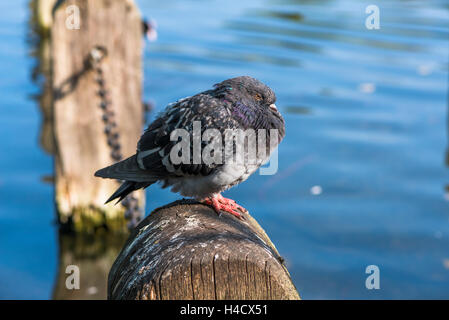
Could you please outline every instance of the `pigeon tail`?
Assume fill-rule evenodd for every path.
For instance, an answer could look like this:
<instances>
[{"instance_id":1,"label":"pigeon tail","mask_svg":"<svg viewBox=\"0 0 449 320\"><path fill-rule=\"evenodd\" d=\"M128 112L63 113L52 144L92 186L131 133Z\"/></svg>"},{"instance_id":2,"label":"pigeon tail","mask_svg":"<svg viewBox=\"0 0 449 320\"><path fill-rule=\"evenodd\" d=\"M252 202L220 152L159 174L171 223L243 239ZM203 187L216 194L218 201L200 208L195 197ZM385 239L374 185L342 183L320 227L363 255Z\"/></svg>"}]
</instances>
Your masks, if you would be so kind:
<instances>
[{"instance_id":1,"label":"pigeon tail","mask_svg":"<svg viewBox=\"0 0 449 320\"><path fill-rule=\"evenodd\" d=\"M115 199L119 198L117 202L115 203L117 204L123 200L127 195L136 189L135 187L136 183L131 181L125 181L125 182L121 184L119 188L106 200L105 204L109 203Z\"/></svg>"},{"instance_id":2,"label":"pigeon tail","mask_svg":"<svg viewBox=\"0 0 449 320\"><path fill-rule=\"evenodd\" d=\"M95 176L105 178L116 179L125 181L121 185L109 198L106 203L118 198L117 203L123 200L127 195L135 190L148 187L159 179L149 171L140 169L137 163L136 154L126 159L117 163L99 170L95 172Z\"/></svg>"},{"instance_id":3,"label":"pigeon tail","mask_svg":"<svg viewBox=\"0 0 449 320\"><path fill-rule=\"evenodd\" d=\"M95 176L104 178L108 178L122 180L127 180L135 182L149 182L154 183L158 178L154 174L149 171L143 170L139 167L137 163L137 159L136 154L130 157L117 163L101 169L95 172Z\"/></svg>"},{"instance_id":4,"label":"pigeon tail","mask_svg":"<svg viewBox=\"0 0 449 320\"><path fill-rule=\"evenodd\" d=\"M106 204L112 201L113 200L118 198L117 204L123 200L129 194L134 191L142 188L146 188L155 182L156 181L148 182L143 182L125 181L109 198L105 203Z\"/></svg>"}]
</instances>

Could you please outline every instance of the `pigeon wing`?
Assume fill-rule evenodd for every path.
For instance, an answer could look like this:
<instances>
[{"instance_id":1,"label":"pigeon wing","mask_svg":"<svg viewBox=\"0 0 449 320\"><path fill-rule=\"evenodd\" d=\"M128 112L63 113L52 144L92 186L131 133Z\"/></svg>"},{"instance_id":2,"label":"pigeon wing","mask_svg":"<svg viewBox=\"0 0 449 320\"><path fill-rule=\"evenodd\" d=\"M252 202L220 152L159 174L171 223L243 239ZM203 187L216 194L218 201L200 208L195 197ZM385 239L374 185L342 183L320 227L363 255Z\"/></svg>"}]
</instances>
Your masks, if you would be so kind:
<instances>
[{"instance_id":1,"label":"pigeon wing","mask_svg":"<svg viewBox=\"0 0 449 320\"><path fill-rule=\"evenodd\" d=\"M169 105L166 109L147 129L139 141L137 155L137 162L140 168L160 177L175 176L200 175L208 175L221 164L217 163L206 164L202 160L200 164L192 164L193 156L193 122L198 121L201 126L201 137L206 129L217 129L223 137L225 129L235 127L237 123L230 116L230 112L221 100L216 98L207 92L205 92L194 96L182 99L173 104ZM171 150L179 142L170 140L171 133L178 129L183 129L189 134L190 152L190 163L173 164L170 155ZM210 141L201 141L201 148L206 147Z\"/></svg>"}]
</instances>

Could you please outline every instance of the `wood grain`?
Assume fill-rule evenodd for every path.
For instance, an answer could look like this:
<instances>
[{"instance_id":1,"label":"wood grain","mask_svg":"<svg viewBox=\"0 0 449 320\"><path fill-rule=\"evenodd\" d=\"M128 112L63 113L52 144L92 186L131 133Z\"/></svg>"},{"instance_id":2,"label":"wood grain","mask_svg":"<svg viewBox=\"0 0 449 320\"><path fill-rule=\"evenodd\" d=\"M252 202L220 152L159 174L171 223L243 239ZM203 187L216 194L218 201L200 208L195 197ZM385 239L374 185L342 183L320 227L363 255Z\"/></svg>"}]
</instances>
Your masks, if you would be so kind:
<instances>
[{"instance_id":1,"label":"wood grain","mask_svg":"<svg viewBox=\"0 0 449 320\"><path fill-rule=\"evenodd\" d=\"M98 86L94 77L94 72L86 67L86 59L94 46L104 46L109 54L102 63L102 67L117 123L121 148L124 158L135 153L137 142L141 134L143 120L142 95L142 26L140 13L132 0L68 0L63 2L55 9L51 31L51 44L54 130L55 140L55 195L60 224L72 223L76 231L91 231L99 226L106 225L110 229L125 228L122 206L109 205L104 206L104 202L118 186L117 181L94 178L94 171L113 163L110 155L111 150L107 143L102 120L102 111L99 107L100 98L97 94ZM80 11L80 29L70 29L65 26L68 15L65 9L70 5L76 5ZM143 206L144 192L136 192L136 196Z\"/></svg>"},{"instance_id":2,"label":"wood grain","mask_svg":"<svg viewBox=\"0 0 449 320\"><path fill-rule=\"evenodd\" d=\"M131 235L112 267L108 278L108 299L148 299L152 300L169 299L218 299L300 299L282 259L267 235L255 220L248 214L244 214L245 220L241 221L230 215L224 213L219 217L210 207L191 201L181 200L156 210L143 220Z\"/></svg>"}]
</instances>

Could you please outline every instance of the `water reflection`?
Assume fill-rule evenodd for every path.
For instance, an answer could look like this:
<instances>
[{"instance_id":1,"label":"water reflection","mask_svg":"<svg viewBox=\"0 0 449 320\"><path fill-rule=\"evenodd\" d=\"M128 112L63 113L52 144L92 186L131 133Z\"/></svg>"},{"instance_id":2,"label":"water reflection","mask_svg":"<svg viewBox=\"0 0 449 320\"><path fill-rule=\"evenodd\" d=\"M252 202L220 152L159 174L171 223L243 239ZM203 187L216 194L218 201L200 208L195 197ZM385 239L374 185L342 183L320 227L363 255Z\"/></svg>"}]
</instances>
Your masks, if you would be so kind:
<instances>
[{"instance_id":1,"label":"water reflection","mask_svg":"<svg viewBox=\"0 0 449 320\"><path fill-rule=\"evenodd\" d=\"M168 102L208 86L216 80L240 74L249 74L264 80L275 88L279 108L286 118L287 134L279 150L279 170L276 175L264 178L253 176L243 184L229 191L229 197L235 196L248 203L290 263L290 271L303 298L367 298L442 297L447 294L448 274L441 262L447 258L447 232L442 230L447 224L447 203L442 197L441 186L447 183L447 169L441 160L447 146L446 100L448 19L447 2L435 0L424 2L398 0L379 3L381 11L381 29L376 31L366 30L365 23L367 1L341 0L315 1L270 0L264 1L249 0L224 6L218 1L207 2L213 7L220 8L215 15L209 7L194 1L165 3L153 1L140 1L143 12L150 12L157 18L161 28L160 37L148 59L148 76L158 78L145 89L156 93L158 101ZM375 293L364 288L364 267L374 263L381 266L385 286ZM182 89L167 92L166 86Z\"/></svg>"},{"instance_id":2,"label":"water reflection","mask_svg":"<svg viewBox=\"0 0 449 320\"><path fill-rule=\"evenodd\" d=\"M107 277L111 266L126 240L127 234L118 234L110 235L105 232L92 236L72 233L61 226L57 226L58 238L58 266L52 295L52 299L107 299ZM53 95L51 83L50 56L50 33L41 29L37 23L36 10L36 1L30 0L29 4L30 16L28 27L29 33L27 39L30 55L34 62L31 71L31 77L34 84L39 88L39 92L32 97L42 114L39 137L40 146L47 153L53 155L54 151L54 140L52 110L52 103ZM71 290L66 287L66 280L70 273L65 273L68 265L76 265L80 271L80 290ZM54 179L52 175L44 174L41 178L41 182L54 184Z\"/></svg>"},{"instance_id":3,"label":"water reflection","mask_svg":"<svg viewBox=\"0 0 449 320\"><path fill-rule=\"evenodd\" d=\"M417 43L398 41L384 37L381 38L376 35L367 33L362 24L355 28L351 24L351 28L344 27L344 25L340 24L334 27L321 24L316 26L304 23L302 14L298 13L299 19L291 19L291 15L280 12L272 11L262 11L258 13L260 17L268 16L274 18L276 18L268 23L259 21L261 19L255 20L248 19L245 21L233 21L228 24L229 29L253 34L255 36L259 35L270 36L281 36L299 41L316 43L319 41L334 42L336 46L341 43L361 46L394 50L419 52L423 50L421 44ZM282 23L276 23L278 19ZM256 16L255 12L250 14Z\"/></svg>"},{"instance_id":4,"label":"water reflection","mask_svg":"<svg viewBox=\"0 0 449 320\"><path fill-rule=\"evenodd\" d=\"M218 80L241 74L249 74L268 82L277 92L280 110L285 115L288 131L280 150L279 173L270 177L252 176L247 182L229 191L228 196L239 199L252 209L279 249L289 262L290 271L303 298L439 298L448 296L449 268L446 195L449 200L449 182L447 175L449 167L447 73L448 1L382 1L381 30L369 33L364 27L364 3L352 0L306 1L279 0L232 2L226 6L220 1L171 1L138 1L143 14L157 18L160 26L160 37L145 54L145 95L152 94L160 108L179 98L209 87ZM53 298L104 297L106 271L121 245L105 236L92 240L58 233L58 275L41 281L54 281ZM32 71L35 84L41 89L36 99L43 116L40 131L41 146L48 154L52 152L51 114L48 105L48 41L39 37L29 47L37 62ZM35 199L42 199L42 187L31 185L25 161L11 168L15 179L3 176L5 192L11 198L23 191ZM35 200L28 206L19 199L5 205L20 214L20 225L41 213L43 200ZM364 289L364 266L375 263L381 267L382 290L374 292ZM81 292L67 291L64 286L66 264L78 264L81 270ZM156 207L175 200L177 196L154 187L150 190L149 207ZM31 241L53 242L50 236L42 240L42 221L35 218L41 229L35 228L25 238ZM14 106L15 101L9 97L10 110L16 110L17 116L34 122L34 116ZM5 127L14 126L18 132L27 133L26 123L5 122ZM12 148L14 160L23 158L23 144ZM34 269L34 274L45 274L30 261L22 270ZM51 245L45 243L38 255L52 251ZM15 236L6 239L23 239L18 228L14 228ZM28 152L27 157L35 156L42 162L42 154ZM43 176L45 183L52 183L52 176ZM46 261L45 269L49 270L54 263ZM17 269L25 263L17 258Z\"/></svg>"},{"instance_id":5,"label":"water reflection","mask_svg":"<svg viewBox=\"0 0 449 320\"><path fill-rule=\"evenodd\" d=\"M285 106L284 109L286 113L306 115L311 113L311 109L309 107L301 106Z\"/></svg>"},{"instance_id":6,"label":"water reflection","mask_svg":"<svg viewBox=\"0 0 449 320\"><path fill-rule=\"evenodd\" d=\"M48 32L41 29L37 21L37 10L36 5L37 1L30 0L29 7L32 14L30 15L28 31L29 33L28 37L29 53L35 63L31 71L31 77L33 81L40 89L39 93L33 97L40 109L42 117L42 124L40 128L39 141L43 150L50 154L54 154L54 137L52 125L53 114L52 111L52 94L51 85L50 54L50 40Z\"/></svg>"},{"instance_id":7,"label":"water reflection","mask_svg":"<svg viewBox=\"0 0 449 320\"><path fill-rule=\"evenodd\" d=\"M447 183L444 191L445 193L445 197L446 201L449 201L449 183ZM445 159L446 165L449 169L449 143L448 145ZM448 83L447 81L448 89L447 100L448 116L449 114L449 72L448 73ZM445 268L449 270L449 259L446 259ZM448 118L448 124L447 135L449 138L449 115ZM449 64L448 62L447 69L449 70Z\"/></svg>"},{"instance_id":8,"label":"water reflection","mask_svg":"<svg viewBox=\"0 0 449 320\"><path fill-rule=\"evenodd\" d=\"M67 234L60 231L59 236L59 264L52 296L53 299L61 300L96 299L106 299L107 295L107 278L110 269L126 240L126 236L121 236L106 234L91 236ZM71 265L78 266L80 273L80 290L67 289L66 284L66 280L73 273L66 269Z\"/></svg>"}]
</instances>

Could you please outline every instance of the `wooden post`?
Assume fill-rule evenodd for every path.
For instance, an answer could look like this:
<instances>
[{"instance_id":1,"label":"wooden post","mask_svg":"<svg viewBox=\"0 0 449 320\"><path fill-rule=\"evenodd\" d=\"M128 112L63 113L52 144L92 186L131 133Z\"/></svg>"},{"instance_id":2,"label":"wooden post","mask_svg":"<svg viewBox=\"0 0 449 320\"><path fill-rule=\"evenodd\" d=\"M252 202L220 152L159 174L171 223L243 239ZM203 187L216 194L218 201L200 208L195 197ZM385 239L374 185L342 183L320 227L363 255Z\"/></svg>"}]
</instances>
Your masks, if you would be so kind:
<instances>
[{"instance_id":1,"label":"wooden post","mask_svg":"<svg viewBox=\"0 0 449 320\"><path fill-rule=\"evenodd\" d=\"M181 200L156 210L143 220L131 235L112 267L108 279L108 299L148 299L152 300L171 299L300 299L281 258L270 240L258 223L248 214L244 214L245 220L241 221L225 213L219 217L210 207L191 201Z\"/></svg>"},{"instance_id":2,"label":"wooden post","mask_svg":"<svg viewBox=\"0 0 449 320\"><path fill-rule=\"evenodd\" d=\"M94 172L100 168L114 163L105 133L105 125L102 120L103 112L100 106L99 86L94 73L87 63L89 55L94 47L100 46L106 49L107 55L101 63L105 84L118 130L122 156L126 157L135 153L136 144L142 132L143 114L141 89L142 77L142 25L139 11L132 0L67 0L57 4L54 13L51 29L51 44L55 148L55 192L56 204L61 224L69 224L77 231L90 233L104 225L110 230L126 230L122 206L111 204L105 206L104 202L119 185L112 180L94 178ZM144 192L136 192L135 196L139 199L139 205L143 206ZM79 29L75 24L79 20Z\"/></svg>"},{"instance_id":3,"label":"wooden post","mask_svg":"<svg viewBox=\"0 0 449 320\"><path fill-rule=\"evenodd\" d=\"M35 8L37 21L36 21L41 33L45 34L49 33L53 20L52 13L53 8L57 1L58 0L34 0L34 4Z\"/></svg>"},{"instance_id":4,"label":"wooden post","mask_svg":"<svg viewBox=\"0 0 449 320\"><path fill-rule=\"evenodd\" d=\"M82 234L73 235L59 232L59 259L57 275L53 289L52 299L57 300L79 300L106 299L107 295L107 279L110 268L121 249L126 239L124 234L115 234L105 233L94 236ZM67 288L67 278L74 273L73 269L68 269L69 266L76 266L79 271L79 289Z\"/></svg>"},{"instance_id":5,"label":"wooden post","mask_svg":"<svg viewBox=\"0 0 449 320\"><path fill-rule=\"evenodd\" d=\"M36 85L40 86L40 93L35 97L40 109L42 120L39 137L40 143L43 150L50 154L54 153L53 115L52 102L51 69L50 44L50 36L49 29L51 25L51 15L52 9L57 0L31 0L30 5L31 12L30 19L31 38L30 36L31 56L36 59L36 64L33 68L32 73L32 78Z\"/></svg>"}]
</instances>

